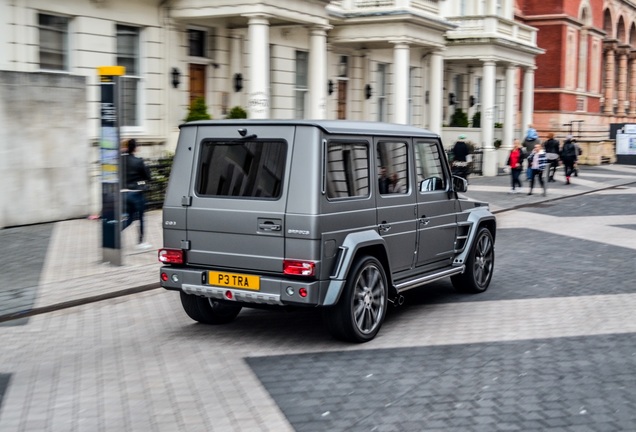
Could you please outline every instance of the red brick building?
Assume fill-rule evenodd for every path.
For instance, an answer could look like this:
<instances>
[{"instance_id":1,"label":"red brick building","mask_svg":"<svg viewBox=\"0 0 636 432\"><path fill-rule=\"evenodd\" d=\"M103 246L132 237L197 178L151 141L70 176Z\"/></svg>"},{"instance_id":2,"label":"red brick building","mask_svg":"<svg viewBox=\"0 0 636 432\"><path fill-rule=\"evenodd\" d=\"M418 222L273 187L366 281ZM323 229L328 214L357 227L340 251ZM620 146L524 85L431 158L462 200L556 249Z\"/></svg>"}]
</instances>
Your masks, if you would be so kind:
<instances>
[{"instance_id":1,"label":"red brick building","mask_svg":"<svg viewBox=\"0 0 636 432\"><path fill-rule=\"evenodd\" d=\"M605 160L605 153L613 153L607 148L590 144L609 139L609 123L636 123L636 8L633 2L626 0L516 0L516 18L538 29L537 45L545 50L545 54L536 58L534 113L533 121L541 136L553 131L561 138L570 133L577 137L587 151L586 157L589 163L598 163Z\"/></svg>"}]
</instances>

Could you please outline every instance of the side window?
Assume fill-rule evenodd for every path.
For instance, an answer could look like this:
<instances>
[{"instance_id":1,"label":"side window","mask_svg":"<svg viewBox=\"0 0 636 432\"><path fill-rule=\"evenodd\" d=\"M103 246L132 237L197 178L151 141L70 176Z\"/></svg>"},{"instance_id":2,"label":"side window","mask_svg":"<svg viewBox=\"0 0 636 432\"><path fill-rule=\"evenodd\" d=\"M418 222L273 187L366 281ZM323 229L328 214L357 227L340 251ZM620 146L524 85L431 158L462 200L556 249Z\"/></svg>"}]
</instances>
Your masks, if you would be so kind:
<instances>
[{"instance_id":1,"label":"side window","mask_svg":"<svg viewBox=\"0 0 636 432\"><path fill-rule=\"evenodd\" d=\"M447 182L444 171L443 164L443 159L440 153L439 148L435 142L416 142L415 147L416 164L417 174L418 188L420 192L447 190Z\"/></svg>"},{"instance_id":2,"label":"side window","mask_svg":"<svg viewBox=\"0 0 636 432\"><path fill-rule=\"evenodd\" d=\"M369 172L369 145L365 142L356 143L350 142L329 142L327 145L327 162L326 166L327 196L330 199L354 197L368 197L370 193Z\"/></svg>"},{"instance_id":3,"label":"side window","mask_svg":"<svg viewBox=\"0 0 636 432\"><path fill-rule=\"evenodd\" d=\"M402 194L406 194L409 188L408 179L408 148L406 143L401 142L382 141L378 143L377 149L378 185L380 194L392 194L397 193Z\"/></svg>"}]
</instances>

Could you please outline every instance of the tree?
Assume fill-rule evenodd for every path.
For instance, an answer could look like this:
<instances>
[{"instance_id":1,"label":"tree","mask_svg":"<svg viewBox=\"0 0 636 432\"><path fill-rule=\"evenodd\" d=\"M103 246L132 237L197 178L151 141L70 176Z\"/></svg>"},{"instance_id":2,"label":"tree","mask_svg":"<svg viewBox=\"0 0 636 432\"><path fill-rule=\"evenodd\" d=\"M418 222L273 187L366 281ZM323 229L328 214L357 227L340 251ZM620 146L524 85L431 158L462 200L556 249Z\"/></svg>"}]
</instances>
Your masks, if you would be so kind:
<instances>
[{"instance_id":1,"label":"tree","mask_svg":"<svg viewBox=\"0 0 636 432\"><path fill-rule=\"evenodd\" d=\"M231 108L229 112L226 117L226 119L243 119L247 118L247 114L246 110L239 106L234 106L236 107Z\"/></svg>"},{"instance_id":2,"label":"tree","mask_svg":"<svg viewBox=\"0 0 636 432\"><path fill-rule=\"evenodd\" d=\"M199 120L208 120L212 118L207 111L207 106L203 97L197 97L192 101L190 105L188 114L184 121L187 122Z\"/></svg>"},{"instance_id":3,"label":"tree","mask_svg":"<svg viewBox=\"0 0 636 432\"><path fill-rule=\"evenodd\" d=\"M450 127L467 127L468 125L468 119L467 114L463 112L462 108L457 108L453 114L450 121Z\"/></svg>"}]
</instances>

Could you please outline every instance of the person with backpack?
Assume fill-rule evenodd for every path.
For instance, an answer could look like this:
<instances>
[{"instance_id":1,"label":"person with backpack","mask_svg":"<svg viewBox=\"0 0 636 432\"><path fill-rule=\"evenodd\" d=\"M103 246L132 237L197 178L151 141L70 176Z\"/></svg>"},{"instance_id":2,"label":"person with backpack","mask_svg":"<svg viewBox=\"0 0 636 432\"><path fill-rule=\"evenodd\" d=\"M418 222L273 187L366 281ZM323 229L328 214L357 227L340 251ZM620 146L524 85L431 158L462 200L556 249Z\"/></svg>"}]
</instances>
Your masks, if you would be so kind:
<instances>
[{"instance_id":1,"label":"person with backpack","mask_svg":"<svg viewBox=\"0 0 636 432\"><path fill-rule=\"evenodd\" d=\"M570 185L570 178L574 171L574 166L577 161L578 157L578 149L576 145L576 140L572 136L568 134L562 148L560 157L565 169L566 185Z\"/></svg>"},{"instance_id":2,"label":"person with backpack","mask_svg":"<svg viewBox=\"0 0 636 432\"><path fill-rule=\"evenodd\" d=\"M544 146L546 153L549 165L548 170L548 182L554 182L554 176L559 163L560 142L555 138L554 133L550 132L548 135L548 139L544 142Z\"/></svg>"}]
</instances>

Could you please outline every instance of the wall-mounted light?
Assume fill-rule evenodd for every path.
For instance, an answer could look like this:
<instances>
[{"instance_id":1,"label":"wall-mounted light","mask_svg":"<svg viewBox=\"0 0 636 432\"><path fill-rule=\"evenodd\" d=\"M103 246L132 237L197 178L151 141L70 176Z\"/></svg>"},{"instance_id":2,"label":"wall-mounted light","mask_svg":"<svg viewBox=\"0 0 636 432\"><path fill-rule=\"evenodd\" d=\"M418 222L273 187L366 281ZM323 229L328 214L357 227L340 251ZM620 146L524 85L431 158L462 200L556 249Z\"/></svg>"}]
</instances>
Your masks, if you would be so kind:
<instances>
[{"instance_id":1,"label":"wall-mounted light","mask_svg":"<svg viewBox=\"0 0 636 432\"><path fill-rule=\"evenodd\" d=\"M366 84L368 85L365 85L364 90L365 97L366 99L370 99L372 95L372 88L370 84Z\"/></svg>"},{"instance_id":2,"label":"wall-mounted light","mask_svg":"<svg viewBox=\"0 0 636 432\"><path fill-rule=\"evenodd\" d=\"M471 108L472 107L475 105L476 101L475 97L471 95L469 98L469 102Z\"/></svg>"},{"instance_id":3,"label":"wall-mounted light","mask_svg":"<svg viewBox=\"0 0 636 432\"><path fill-rule=\"evenodd\" d=\"M242 74L238 73L235 73L233 77L233 87L235 92L240 92L243 88L243 79Z\"/></svg>"},{"instance_id":4,"label":"wall-mounted light","mask_svg":"<svg viewBox=\"0 0 636 432\"><path fill-rule=\"evenodd\" d=\"M173 88L177 88L179 86L180 82L180 71L175 67L173 67L171 71L171 81Z\"/></svg>"},{"instance_id":5,"label":"wall-mounted light","mask_svg":"<svg viewBox=\"0 0 636 432\"><path fill-rule=\"evenodd\" d=\"M449 105L455 105L456 103L456 97L454 93L449 93Z\"/></svg>"},{"instance_id":6,"label":"wall-mounted light","mask_svg":"<svg viewBox=\"0 0 636 432\"><path fill-rule=\"evenodd\" d=\"M328 95L332 95L332 94L334 90L334 84L332 80L328 80L327 87L327 89Z\"/></svg>"}]
</instances>

